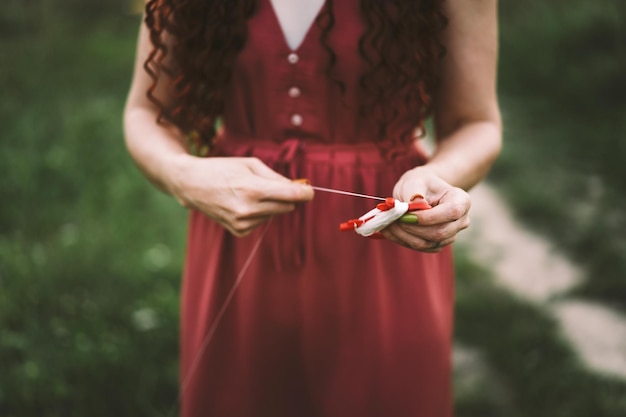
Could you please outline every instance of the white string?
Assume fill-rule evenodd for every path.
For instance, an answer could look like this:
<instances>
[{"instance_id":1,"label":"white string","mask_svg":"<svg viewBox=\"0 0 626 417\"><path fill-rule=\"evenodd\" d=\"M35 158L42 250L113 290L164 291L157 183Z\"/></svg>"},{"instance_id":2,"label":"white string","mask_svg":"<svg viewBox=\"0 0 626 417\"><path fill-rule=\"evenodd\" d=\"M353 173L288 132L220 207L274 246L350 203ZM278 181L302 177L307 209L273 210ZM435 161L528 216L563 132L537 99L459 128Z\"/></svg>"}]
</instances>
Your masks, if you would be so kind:
<instances>
[{"instance_id":1,"label":"white string","mask_svg":"<svg viewBox=\"0 0 626 417\"><path fill-rule=\"evenodd\" d=\"M310 186L315 190L344 195L356 197L385 201L386 199L381 197L351 192L339 190L328 188L316 186Z\"/></svg>"},{"instance_id":2,"label":"white string","mask_svg":"<svg viewBox=\"0 0 626 417\"><path fill-rule=\"evenodd\" d=\"M365 221L363 224L355 228L355 232L365 237L370 236L377 232L382 230L403 216L409 210L409 203L403 202L395 199L394 207L388 210L382 211L377 208L371 210L358 219Z\"/></svg>"},{"instance_id":3,"label":"white string","mask_svg":"<svg viewBox=\"0 0 626 417\"><path fill-rule=\"evenodd\" d=\"M172 410L167 414L171 417L176 410L176 406L180 401L190 381L198 366L203 355L210 343L226 311L243 279L244 276L258 250L271 222L272 217L266 222L265 226L238 274L236 279L227 296L224 302L220 308L211 326L203 340L201 345L190 367L181 384L176 404L172 405Z\"/></svg>"}]
</instances>

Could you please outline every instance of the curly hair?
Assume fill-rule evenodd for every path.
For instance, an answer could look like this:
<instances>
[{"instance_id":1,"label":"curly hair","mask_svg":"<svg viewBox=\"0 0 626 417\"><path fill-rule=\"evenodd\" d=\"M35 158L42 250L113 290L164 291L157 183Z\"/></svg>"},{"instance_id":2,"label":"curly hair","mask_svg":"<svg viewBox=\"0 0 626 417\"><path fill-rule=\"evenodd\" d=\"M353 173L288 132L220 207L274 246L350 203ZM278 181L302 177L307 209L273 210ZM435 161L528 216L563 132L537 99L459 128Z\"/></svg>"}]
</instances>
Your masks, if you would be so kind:
<instances>
[{"instance_id":1,"label":"curly hair","mask_svg":"<svg viewBox=\"0 0 626 417\"><path fill-rule=\"evenodd\" d=\"M159 109L158 123L170 122L188 135L196 149L209 150L216 135L216 124L224 108L224 87L229 82L237 54L244 48L247 37L247 20L255 13L258 0L150 0L146 3L145 20L153 47L143 66L153 81L147 92L148 97ZM448 22L441 7L444 0L360 0L360 6L366 29L359 40L359 52L368 69L360 78L359 83L366 97L359 110L363 115L374 116L378 121L380 143L386 139L387 128L399 114L401 102L414 118L414 126L421 129L432 108L432 98L438 84L438 64L446 51L441 42L441 34ZM333 12L333 0L326 0L326 6L314 22L321 28L320 43L330 58L325 74L344 91L344 83L333 76L333 70L339 58L328 42L329 35L335 24ZM155 91L162 74L166 74L173 82L173 103L165 103L156 98ZM408 142L414 138L412 128L393 141Z\"/></svg>"}]
</instances>

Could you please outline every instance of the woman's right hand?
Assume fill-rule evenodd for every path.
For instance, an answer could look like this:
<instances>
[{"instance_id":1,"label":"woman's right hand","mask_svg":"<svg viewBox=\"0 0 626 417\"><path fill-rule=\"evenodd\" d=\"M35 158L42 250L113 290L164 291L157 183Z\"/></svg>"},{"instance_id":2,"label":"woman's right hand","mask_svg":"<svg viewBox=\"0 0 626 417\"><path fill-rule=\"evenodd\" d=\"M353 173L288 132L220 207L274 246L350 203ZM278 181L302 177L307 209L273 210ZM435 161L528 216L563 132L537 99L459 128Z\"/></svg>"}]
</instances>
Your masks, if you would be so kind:
<instances>
[{"instance_id":1,"label":"woman's right hand","mask_svg":"<svg viewBox=\"0 0 626 417\"><path fill-rule=\"evenodd\" d=\"M249 157L215 157L201 158L183 154L177 158L170 180L170 191L183 206L199 210L219 223L234 235L239 237L247 235L255 228L273 216L294 210L296 203L310 201L314 194L313 189L308 185L296 183L272 170L257 158Z\"/></svg>"}]
</instances>

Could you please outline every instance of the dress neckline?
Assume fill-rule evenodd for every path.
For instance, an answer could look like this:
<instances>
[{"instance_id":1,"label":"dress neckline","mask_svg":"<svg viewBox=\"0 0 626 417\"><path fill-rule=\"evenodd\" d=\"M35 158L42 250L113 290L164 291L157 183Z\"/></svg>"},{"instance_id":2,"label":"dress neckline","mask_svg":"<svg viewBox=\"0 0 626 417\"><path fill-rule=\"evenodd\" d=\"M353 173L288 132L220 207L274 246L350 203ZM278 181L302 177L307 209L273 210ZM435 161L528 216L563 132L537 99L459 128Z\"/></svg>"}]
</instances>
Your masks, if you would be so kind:
<instances>
[{"instance_id":1,"label":"dress neckline","mask_svg":"<svg viewBox=\"0 0 626 417\"><path fill-rule=\"evenodd\" d=\"M292 53L300 52L308 42L311 36L317 21L327 6L327 1L325 0L312 21L307 30L302 40L299 44L295 49L290 47L286 36L277 13L271 0L265 0L269 8L276 31L277 30L282 43L282 46Z\"/></svg>"}]
</instances>

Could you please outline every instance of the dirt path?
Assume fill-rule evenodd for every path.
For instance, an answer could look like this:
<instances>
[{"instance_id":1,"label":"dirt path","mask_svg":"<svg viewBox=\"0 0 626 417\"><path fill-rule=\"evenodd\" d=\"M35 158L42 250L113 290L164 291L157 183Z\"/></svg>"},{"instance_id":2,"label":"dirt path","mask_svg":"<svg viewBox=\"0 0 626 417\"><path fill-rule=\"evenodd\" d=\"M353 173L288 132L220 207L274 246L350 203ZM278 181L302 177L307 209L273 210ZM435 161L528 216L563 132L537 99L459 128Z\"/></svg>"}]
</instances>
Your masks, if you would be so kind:
<instances>
[{"instance_id":1,"label":"dirt path","mask_svg":"<svg viewBox=\"0 0 626 417\"><path fill-rule=\"evenodd\" d=\"M583 279L580 269L557 251L550 243L521 226L512 216L508 207L491 187L484 184L472 189L472 226L461 234L459 244L467 246L470 256L493 271L497 283L520 298L537 304L559 322L563 333L588 367L593 370L626 379L626 318L604 306L584 300L568 298L566 292Z\"/></svg>"}]
</instances>

